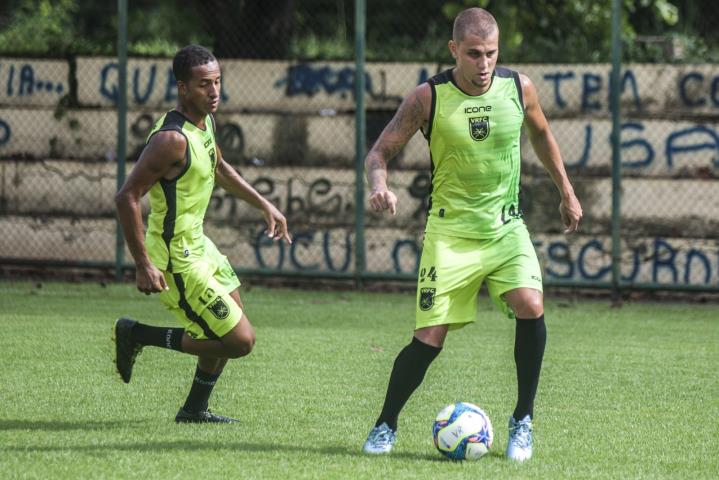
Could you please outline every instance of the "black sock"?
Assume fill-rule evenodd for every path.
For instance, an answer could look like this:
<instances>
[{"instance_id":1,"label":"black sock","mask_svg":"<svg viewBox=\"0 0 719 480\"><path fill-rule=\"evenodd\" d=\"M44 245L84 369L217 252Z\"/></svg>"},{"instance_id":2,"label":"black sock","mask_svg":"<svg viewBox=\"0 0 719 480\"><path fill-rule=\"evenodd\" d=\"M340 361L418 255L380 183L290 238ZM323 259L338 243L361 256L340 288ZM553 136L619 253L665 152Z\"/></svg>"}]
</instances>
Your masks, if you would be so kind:
<instances>
[{"instance_id":1,"label":"black sock","mask_svg":"<svg viewBox=\"0 0 719 480\"><path fill-rule=\"evenodd\" d=\"M382 411L375 425L376 427L385 421L393 430L397 431L397 421L399 413L416 388L420 385L431 362L435 359L442 349L428 345L413 337L412 342L405 347L398 355L394 363Z\"/></svg>"},{"instance_id":2,"label":"black sock","mask_svg":"<svg viewBox=\"0 0 719 480\"><path fill-rule=\"evenodd\" d=\"M183 408L187 412L197 412L207 410L208 406L208 401L215 384L221 373L211 374L201 370L197 366L193 383Z\"/></svg>"},{"instance_id":3,"label":"black sock","mask_svg":"<svg viewBox=\"0 0 719 480\"><path fill-rule=\"evenodd\" d=\"M170 349L182 352L181 343L183 334L185 330L178 328L155 327L138 323L132 328L132 339L145 346L153 346Z\"/></svg>"},{"instance_id":4,"label":"black sock","mask_svg":"<svg viewBox=\"0 0 719 480\"><path fill-rule=\"evenodd\" d=\"M546 328L543 315L535 319L516 319L516 329L514 353L517 371L518 391L518 401L512 417L519 421L527 415L533 418L533 406L538 384L546 341Z\"/></svg>"}]
</instances>

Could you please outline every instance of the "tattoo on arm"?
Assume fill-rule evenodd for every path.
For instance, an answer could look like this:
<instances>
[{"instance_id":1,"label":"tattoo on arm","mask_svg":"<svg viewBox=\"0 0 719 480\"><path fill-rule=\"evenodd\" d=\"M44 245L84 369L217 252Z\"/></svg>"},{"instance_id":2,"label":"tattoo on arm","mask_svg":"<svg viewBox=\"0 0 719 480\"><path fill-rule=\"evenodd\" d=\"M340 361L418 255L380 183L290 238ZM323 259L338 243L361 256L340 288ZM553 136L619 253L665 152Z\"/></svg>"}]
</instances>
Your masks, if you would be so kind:
<instances>
[{"instance_id":1,"label":"tattoo on arm","mask_svg":"<svg viewBox=\"0 0 719 480\"><path fill-rule=\"evenodd\" d=\"M424 108L419 98L415 95L411 101L409 99L401 104L395 116L387 127L388 133L396 133L400 135L409 137L417 131L424 121Z\"/></svg>"}]
</instances>

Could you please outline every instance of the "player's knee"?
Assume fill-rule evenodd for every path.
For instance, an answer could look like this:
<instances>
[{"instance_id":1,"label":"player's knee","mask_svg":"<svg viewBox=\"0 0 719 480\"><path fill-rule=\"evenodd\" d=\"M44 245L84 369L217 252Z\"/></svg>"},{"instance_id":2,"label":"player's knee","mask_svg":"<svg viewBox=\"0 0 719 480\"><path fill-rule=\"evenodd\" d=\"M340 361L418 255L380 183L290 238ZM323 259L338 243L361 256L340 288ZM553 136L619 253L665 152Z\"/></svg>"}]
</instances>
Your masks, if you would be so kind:
<instances>
[{"instance_id":1,"label":"player's knee","mask_svg":"<svg viewBox=\"0 0 719 480\"><path fill-rule=\"evenodd\" d=\"M542 300L541 299L533 299L526 302L515 312L516 318L527 319L535 319L540 317L544 313Z\"/></svg>"},{"instance_id":2,"label":"player's knee","mask_svg":"<svg viewBox=\"0 0 719 480\"><path fill-rule=\"evenodd\" d=\"M234 359L243 357L249 355L252 351L254 346L255 340L254 332L248 332L237 336L234 340L231 345L228 345L228 357Z\"/></svg>"}]
</instances>

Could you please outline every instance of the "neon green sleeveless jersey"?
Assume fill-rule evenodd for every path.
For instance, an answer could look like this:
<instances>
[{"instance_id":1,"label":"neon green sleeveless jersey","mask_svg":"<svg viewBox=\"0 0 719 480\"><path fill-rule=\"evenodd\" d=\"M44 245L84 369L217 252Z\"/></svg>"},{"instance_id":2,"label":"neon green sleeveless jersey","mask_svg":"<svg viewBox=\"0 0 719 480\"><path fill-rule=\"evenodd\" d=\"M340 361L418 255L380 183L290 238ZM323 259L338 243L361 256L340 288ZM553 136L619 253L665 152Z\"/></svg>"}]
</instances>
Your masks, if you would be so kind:
<instances>
[{"instance_id":1,"label":"neon green sleeveless jersey","mask_svg":"<svg viewBox=\"0 0 719 480\"><path fill-rule=\"evenodd\" d=\"M156 133L162 131L177 131L187 139L186 160L184 168L174 180L162 179L154 184L149 191L150 207L146 237L146 247L152 263L163 271L180 272L187 270L193 261L203 256L205 249L205 238L203 230L204 216L212 195L215 179L216 151L214 120L209 114L205 119L205 130L200 129L179 112L174 110L165 114L157 121L149 135L147 141Z\"/></svg>"},{"instance_id":2,"label":"neon green sleeveless jersey","mask_svg":"<svg viewBox=\"0 0 719 480\"><path fill-rule=\"evenodd\" d=\"M520 156L520 134L524 116L522 92L518 72L498 67L494 72L489 90L482 95L472 96L462 92L454 80L451 70L447 70L428 80L432 90L432 104L428 130L425 135L429 143L432 165L432 179L426 231L469 238L486 239L499 238L522 221L519 205Z\"/></svg>"}]
</instances>

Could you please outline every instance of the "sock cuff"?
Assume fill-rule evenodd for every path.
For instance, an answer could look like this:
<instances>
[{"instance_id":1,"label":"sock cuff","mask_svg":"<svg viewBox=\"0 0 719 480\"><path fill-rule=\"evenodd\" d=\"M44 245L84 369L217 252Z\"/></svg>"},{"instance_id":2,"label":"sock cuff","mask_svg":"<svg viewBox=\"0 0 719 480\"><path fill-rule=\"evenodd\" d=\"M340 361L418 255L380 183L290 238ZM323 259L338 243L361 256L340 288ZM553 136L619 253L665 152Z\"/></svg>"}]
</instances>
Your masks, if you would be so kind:
<instances>
[{"instance_id":1,"label":"sock cuff","mask_svg":"<svg viewBox=\"0 0 719 480\"><path fill-rule=\"evenodd\" d=\"M543 314L536 318L531 318L525 319L517 317L516 318L517 325L525 325L529 324L532 325L536 325L544 322L544 314Z\"/></svg>"},{"instance_id":2,"label":"sock cuff","mask_svg":"<svg viewBox=\"0 0 719 480\"><path fill-rule=\"evenodd\" d=\"M217 373L209 373L204 371L197 367L195 373L194 382L199 383L204 385L213 386L221 375L221 372Z\"/></svg>"},{"instance_id":3,"label":"sock cuff","mask_svg":"<svg viewBox=\"0 0 719 480\"><path fill-rule=\"evenodd\" d=\"M185 330L176 328L169 328L166 333L165 338L165 343L166 348L182 352L182 338L184 334Z\"/></svg>"},{"instance_id":4,"label":"sock cuff","mask_svg":"<svg viewBox=\"0 0 719 480\"><path fill-rule=\"evenodd\" d=\"M435 347L425 343L413 336L412 340L411 345L419 350L423 353L436 357L441 351L443 347Z\"/></svg>"}]
</instances>

